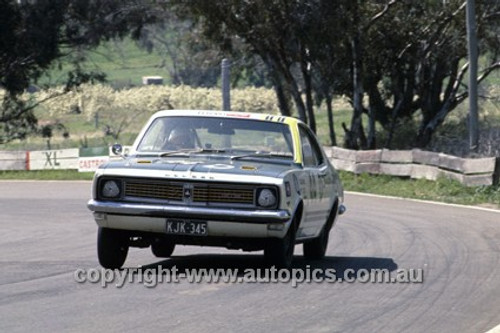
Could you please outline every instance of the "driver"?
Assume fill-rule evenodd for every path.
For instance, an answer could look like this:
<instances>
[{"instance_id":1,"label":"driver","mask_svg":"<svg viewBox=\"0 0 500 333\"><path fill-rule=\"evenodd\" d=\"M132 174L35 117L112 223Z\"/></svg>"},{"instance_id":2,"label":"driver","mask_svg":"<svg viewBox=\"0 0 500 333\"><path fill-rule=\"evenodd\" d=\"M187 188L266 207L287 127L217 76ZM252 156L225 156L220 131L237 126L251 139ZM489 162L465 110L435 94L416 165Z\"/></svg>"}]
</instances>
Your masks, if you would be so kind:
<instances>
[{"instance_id":1,"label":"driver","mask_svg":"<svg viewBox=\"0 0 500 333\"><path fill-rule=\"evenodd\" d=\"M164 148L169 150L190 149L195 148L195 143L194 136L191 129L178 127L173 129L172 129L168 137Z\"/></svg>"}]
</instances>

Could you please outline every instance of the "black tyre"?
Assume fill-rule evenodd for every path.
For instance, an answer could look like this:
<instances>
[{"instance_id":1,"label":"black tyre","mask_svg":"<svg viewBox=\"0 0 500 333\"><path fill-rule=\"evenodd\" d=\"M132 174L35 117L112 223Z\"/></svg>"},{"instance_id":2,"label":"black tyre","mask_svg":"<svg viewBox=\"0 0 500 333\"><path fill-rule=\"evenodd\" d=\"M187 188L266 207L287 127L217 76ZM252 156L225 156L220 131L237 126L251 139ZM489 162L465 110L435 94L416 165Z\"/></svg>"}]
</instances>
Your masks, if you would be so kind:
<instances>
[{"instance_id":1,"label":"black tyre","mask_svg":"<svg viewBox=\"0 0 500 333\"><path fill-rule=\"evenodd\" d=\"M152 242L151 246L151 250L154 256L162 258L166 258L170 257L173 253L175 248L175 243L165 240L156 240Z\"/></svg>"},{"instance_id":2,"label":"black tyre","mask_svg":"<svg viewBox=\"0 0 500 333\"><path fill-rule=\"evenodd\" d=\"M118 269L122 267L127 257L129 247L128 238L123 231L119 230L104 228L100 227L98 231L97 249L99 262L104 268L113 269Z\"/></svg>"},{"instance_id":3,"label":"black tyre","mask_svg":"<svg viewBox=\"0 0 500 333\"><path fill-rule=\"evenodd\" d=\"M303 244L303 249L304 257L315 260L324 258L328 245L330 228L326 224L318 237L314 239Z\"/></svg>"},{"instance_id":4,"label":"black tyre","mask_svg":"<svg viewBox=\"0 0 500 333\"><path fill-rule=\"evenodd\" d=\"M314 239L303 244L303 249L304 257L315 260L324 258L328 246L329 238L329 234L336 216L337 212L337 203L331 210L327 221L323 228L318 237Z\"/></svg>"},{"instance_id":5,"label":"black tyre","mask_svg":"<svg viewBox=\"0 0 500 333\"><path fill-rule=\"evenodd\" d=\"M268 266L274 266L278 268L290 268L293 260L293 256L295 244L295 224L292 224L289 229L286 235L283 239L270 239L266 245L264 251L265 261Z\"/></svg>"}]
</instances>

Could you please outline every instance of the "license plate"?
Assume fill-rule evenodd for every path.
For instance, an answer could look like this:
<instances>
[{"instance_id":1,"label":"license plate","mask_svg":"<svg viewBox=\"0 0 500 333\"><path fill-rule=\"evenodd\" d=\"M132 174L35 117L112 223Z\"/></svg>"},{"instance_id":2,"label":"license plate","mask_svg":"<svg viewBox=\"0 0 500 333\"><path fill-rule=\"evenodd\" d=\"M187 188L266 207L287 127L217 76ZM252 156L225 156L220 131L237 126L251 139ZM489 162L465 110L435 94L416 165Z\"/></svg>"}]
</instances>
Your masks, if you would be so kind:
<instances>
[{"instance_id":1,"label":"license plate","mask_svg":"<svg viewBox=\"0 0 500 333\"><path fill-rule=\"evenodd\" d=\"M207 229L207 221L199 221L180 219L170 219L170 218L166 220L166 234L182 235L186 235L205 236L208 234Z\"/></svg>"}]
</instances>

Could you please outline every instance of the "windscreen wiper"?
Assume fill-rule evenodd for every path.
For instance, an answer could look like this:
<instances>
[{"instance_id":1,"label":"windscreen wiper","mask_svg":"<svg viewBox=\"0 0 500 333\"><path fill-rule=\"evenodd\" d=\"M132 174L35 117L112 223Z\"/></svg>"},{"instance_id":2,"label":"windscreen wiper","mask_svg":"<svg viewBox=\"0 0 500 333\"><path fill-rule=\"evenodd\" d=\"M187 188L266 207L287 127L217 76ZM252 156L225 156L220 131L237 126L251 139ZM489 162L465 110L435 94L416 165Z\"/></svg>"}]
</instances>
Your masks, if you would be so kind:
<instances>
[{"instance_id":1,"label":"windscreen wiper","mask_svg":"<svg viewBox=\"0 0 500 333\"><path fill-rule=\"evenodd\" d=\"M226 152L225 150L215 149L197 148L195 149L183 149L165 152L160 154L159 157L163 157L172 156L179 154L183 155L182 156L193 153L197 154L200 153L217 153Z\"/></svg>"},{"instance_id":2,"label":"windscreen wiper","mask_svg":"<svg viewBox=\"0 0 500 333\"><path fill-rule=\"evenodd\" d=\"M285 158L289 159L293 158L290 154L286 153L282 153L262 152L254 152L256 153L252 153L241 155L232 156L230 160L236 160L246 158L253 158L251 157L258 158L274 158L272 157Z\"/></svg>"}]
</instances>

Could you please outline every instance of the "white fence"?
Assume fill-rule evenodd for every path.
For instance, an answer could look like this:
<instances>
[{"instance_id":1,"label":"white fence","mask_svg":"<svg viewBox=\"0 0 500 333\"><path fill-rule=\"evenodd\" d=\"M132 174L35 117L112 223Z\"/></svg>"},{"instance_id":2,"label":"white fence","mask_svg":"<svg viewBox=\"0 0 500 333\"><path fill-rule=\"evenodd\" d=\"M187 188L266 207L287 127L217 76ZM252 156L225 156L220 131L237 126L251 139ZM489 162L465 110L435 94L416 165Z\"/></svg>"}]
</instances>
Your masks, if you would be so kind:
<instances>
[{"instance_id":1,"label":"white fence","mask_svg":"<svg viewBox=\"0 0 500 333\"><path fill-rule=\"evenodd\" d=\"M26 170L27 166L27 156L28 152L24 151L0 151L0 170Z\"/></svg>"},{"instance_id":2,"label":"white fence","mask_svg":"<svg viewBox=\"0 0 500 333\"><path fill-rule=\"evenodd\" d=\"M43 151L29 151L26 153L27 159L26 165L28 170L37 170L58 169L62 170L69 169L78 169L79 163L79 149L74 149L53 150Z\"/></svg>"},{"instance_id":3,"label":"white fence","mask_svg":"<svg viewBox=\"0 0 500 333\"><path fill-rule=\"evenodd\" d=\"M96 153L88 153L83 149L74 148L72 149L34 151L0 151L0 170L77 170L81 172L92 172L96 170L98 166L110 160L110 154L107 148L99 148Z\"/></svg>"}]
</instances>

